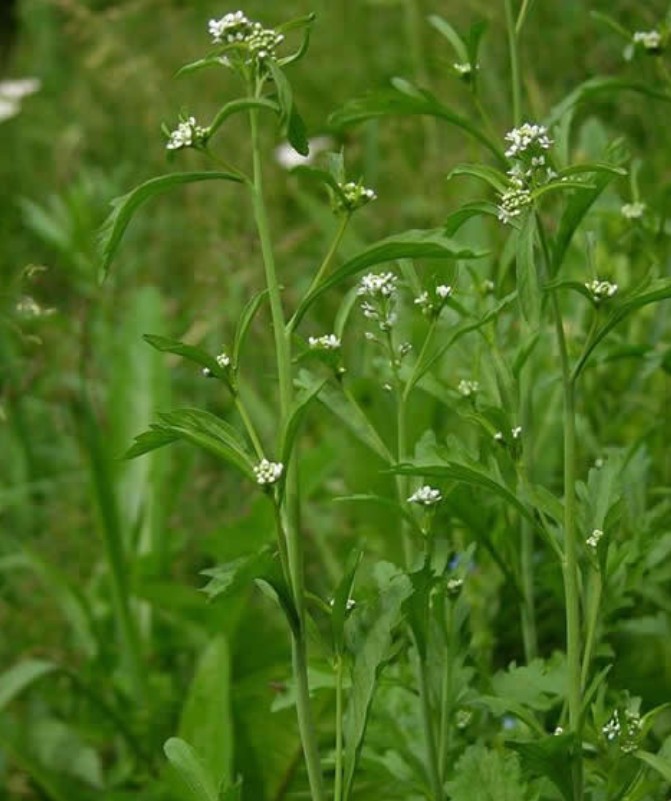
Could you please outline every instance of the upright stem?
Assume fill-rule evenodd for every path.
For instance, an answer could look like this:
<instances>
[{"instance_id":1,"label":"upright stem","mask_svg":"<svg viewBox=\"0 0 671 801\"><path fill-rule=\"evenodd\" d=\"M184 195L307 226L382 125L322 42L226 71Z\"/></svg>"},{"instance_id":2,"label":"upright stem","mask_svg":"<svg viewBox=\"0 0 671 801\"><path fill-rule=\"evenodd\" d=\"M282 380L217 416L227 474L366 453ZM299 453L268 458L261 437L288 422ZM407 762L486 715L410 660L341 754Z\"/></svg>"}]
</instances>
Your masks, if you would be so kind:
<instances>
[{"instance_id":1,"label":"upright stem","mask_svg":"<svg viewBox=\"0 0 671 801\"><path fill-rule=\"evenodd\" d=\"M581 747L581 719L582 697L579 580L578 551L576 524L576 497L575 493L576 471L575 390L570 367L560 308L556 295L553 295L556 328L561 362L564 399L564 556L562 565L565 595L568 680L569 730L577 736L580 753ZM582 759L579 753L573 767L573 779L574 801L582 801L583 796L582 781Z\"/></svg>"},{"instance_id":2,"label":"upright stem","mask_svg":"<svg viewBox=\"0 0 671 801\"><path fill-rule=\"evenodd\" d=\"M422 658L418 648L418 668L419 688L422 713L422 719L427 749L429 776L434 801L444 801L444 795L439 768L439 763L432 719L432 711L430 702L428 672L426 659Z\"/></svg>"},{"instance_id":3,"label":"upright stem","mask_svg":"<svg viewBox=\"0 0 671 801\"><path fill-rule=\"evenodd\" d=\"M297 693L297 716L312 798L313 801L326 801L316 733L310 704L305 626L305 592L304 588L302 546L299 529L299 503L296 458L289 460L285 480L283 508L285 523L278 527L278 536L286 539L289 580L298 617L298 630L292 633L292 661ZM264 196L257 109L250 109L250 124L252 144L253 174L252 196L254 213L261 247L272 318L278 370L281 430L290 413L293 397L290 338L286 327L275 263Z\"/></svg>"},{"instance_id":4,"label":"upright stem","mask_svg":"<svg viewBox=\"0 0 671 801\"><path fill-rule=\"evenodd\" d=\"M450 746L450 735L452 711L452 701L453 647L453 632L454 626L453 601L448 599L444 617L445 623L445 629L444 633L446 645L445 663L441 693L441 711L439 741L439 761L440 775L443 781L446 779L447 763Z\"/></svg>"},{"instance_id":5,"label":"upright stem","mask_svg":"<svg viewBox=\"0 0 671 801\"><path fill-rule=\"evenodd\" d=\"M508 35L509 51L511 66L512 99L513 109L513 119L515 127L519 126L521 119L521 86L519 66L518 47L518 43L516 25L512 4L512 0L504 0L506 23Z\"/></svg>"},{"instance_id":6,"label":"upright stem","mask_svg":"<svg viewBox=\"0 0 671 801\"><path fill-rule=\"evenodd\" d=\"M343 732L342 728L343 720L343 672L344 662L342 654L337 654L336 659L336 739L335 772L334 801L342 801L343 765Z\"/></svg>"}]
</instances>

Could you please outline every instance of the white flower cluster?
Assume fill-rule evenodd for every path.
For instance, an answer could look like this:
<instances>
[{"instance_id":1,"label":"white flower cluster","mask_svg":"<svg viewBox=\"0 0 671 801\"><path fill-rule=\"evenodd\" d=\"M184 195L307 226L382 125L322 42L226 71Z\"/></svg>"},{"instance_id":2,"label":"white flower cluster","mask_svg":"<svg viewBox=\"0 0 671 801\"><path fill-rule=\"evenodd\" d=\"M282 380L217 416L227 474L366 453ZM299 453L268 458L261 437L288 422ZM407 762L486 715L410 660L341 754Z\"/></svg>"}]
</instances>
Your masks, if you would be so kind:
<instances>
[{"instance_id":1,"label":"white flower cluster","mask_svg":"<svg viewBox=\"0 0 671 801\"><path fill-rule=\"evenodd\" d=\"M275 56L275 49L284 41L284 36L273 29L264 28L261 23L251 21L241 10L227 14L219 19L211 19L208 24L208 29L214 43L236 46L246 49L250 57L247 62L255 61L262 62Z\"/></svg>"},{"instance_id":2,"label":"white flower cluster","mask_svg":"<svg viewBox=\"0 0 671 801\"><path fill-rule=\"evenodd\" d=\"M422 291L414 300L414 304L420 307L423 314L430 317L438 315L453 292L453 288L449 285L437 285L431 294L429 291Z\"/></svg>"},{"instance_id":3,"label":"white flower cluster","mask_svg":"<svg viewBox=\"0 0 671 801\"><path fill-rule=\"evenodd\" d=\"M191 116L179 123L178 127L170 133L168 141L165 148L171 151L198 145L205 141L209 133L208 129L197 125L195 118Z\"/></svg>"},{"instance_id":4,"label":"white flower cluster","mask_svg":"<svg viewBox=\"0 0 671 801\"><path fill-rule=\"evenodd\" d=\"M338 184L341 194L338 194L334 201L334 207L336 211L350 213L359 209L377 198L376 193L372 189L364 187L361 183L347 182Z\"/></svg>"},{"instance_id":5,"label":"white flower cluster","mask_svg":"<svg viewBox=\"0 0 671 801\"><path fill-rule=\"evenodd\" d=\"M586 539L586 545L592 550L596 551L599 542L603 536L604 532L600 529L594 529L590 535Z\"/></svg>"},{"instance_id":6,"label":"white flower cluster","mask_svg":"<svg viewBox=\"0 0 671 801\"><path fill-rule=\"evenodd\" d=\"M407 499L409 503L413 503L427 507L433 506L439 503L442 499L441 492L437 489L433 488L428 485L424 485L418 489Z\"/></svg>"},{"instance_id":7,"label":"white flower cluster","mask_svg":"<svg viewBox=\"0 0 671 801\"><path fill-rule=\"evenodd\" d=\"M476 394L479 390L480 386L478 381L474 380L462 379L459 383L458 388L458 392L464 397L470 397Z\"/></svg>"},{"instance_id":8,"label":"white flower cluster","mask_svg":"<svg viewBox=\"0 0 671 801\"><path fill-rule=\"evenodd\" d=\"M640 716L637 712L630 710L624 711L624 721L621 721L619 713L615 710L609 721L602 728L602 732L609 742L619 740L619 749L625 753L631 753L638 748L638 742L642 724Z\"/></svg>"},{"instance_id":9,"label":"white flower cluster","mask_svg":"<svg viewBox=\"0 0 671 801\"><path fill-rule=\"evenodd\" d=\"M452 66L456 73L462 78L467 79L472 75L473 69L471 63L467 62L454 62Z\"/></svg>"},{"instance_id":10,"label":"white flower cluster","mask_svg":"<svg viewBox=\"0 0 671 801\"><path fill-rule=\"evenodd\" d=\"M390 330L395 323L397 318L394 308L397 295L397 277L391 272L379 274L370 273L362 277L356 295L366 298L361 305L361 309L365 317L377 321L381 330L386 331Z\"/></svg>"},{"instance_id":11,"label":"white flower cluster","mask_svg":"<svg viewBox=\"0 0 671 801\"><path fill-rule=\"evenodd\" d=\"M280 478L284 469L284 465L281 463L275 463L263 458L254 468L254 472L256 476L257 483L260 485L270 485L276 483Z\"/></svg>"},{"instance_id":12,"label":"white flower cluster","mask_svg":"<svg viewBox=\"0 0 671 801\"><path fill-rule=\"evenodd\" d=\"M25 318L38 318L52 315L57 311L53 308L47 308L43 307L31 296L25 295L18 300L15 306L15 310L18 315Z\"/></svg>"},{"instance_id":13,"label":"white flower cluster","mask_svg":"<svg viewBox=\"0 0 671 801\"><path fill-rule=\"evenodd\" d=\"M462 588L464 582L462 578L452 578L447 581L446 587L448 596L454 598L458 596Z\"/></svg>"},{"instance_id":14,"label":"white flower cluster","mask_svg":"<svg viewBox=\"0 0 671 801\"><path fill-rule=\"evenodd\" d=\"M223 369L228 368L231 364L231 358L223 351L215 357L217 364Z\"/></svg>"},{"instance_id":15,"label":"white flower cluster","mask_svg":"<svg viewBox=\"0 0 671 801\"><path fill-rule=\"evenodd\" d=\"M633 41L634 45L641 45L646 50L653 52L658 52L661 48L662 40L661 33L655 29L650 31L638 31L633 34Z\"/></svg>"},{"instance_id":16,"label":"white flower cluster","mask_svg":"<svg viewBox=\"0 0 671 801\"><path fill-rule=\"evenodd\" d=\"M646 204L637 200L636 202L629 203L622 205L620 211L623 217L630 220L639 219L643 216L646 208Z\"/></svg>"},{"instance_id":17,"label":"white flower cluster","mask_svg":"<svg viewBox=\"0 0 671 801\"><path fill-rule=\"evenodd\" d=\"M521 215L523 209L532 203L531 191L536 187L544 184L556 177L556 173L547 162L546 152L554 142L549 137L545 125L526 123L508 132L504 138L511 143L505 152L506 158L518 160L507 173L511 186L501 193L499 200L498 217L505 225Z\"/></svg>"},{"instance_id":18,"label":"white flower cluster","mask_svg":"<svg viewBox=\"0 0 671 801\"><path fill-rule=\"evenodd\" d=\"M598 279L594 279L593 281L584 283L586 288L591 294L593 299L596 303L614 296L618 290L618 284L606 281L602 281Z\"/></svg>"},{"instance_id":19,"label":"white flower cluster","mask_svg":"<svg viewBox=\"0 0 671 801\"><path fill-rule=\"evenodd\" d=\"M23 98L39 91L41 84L40 80L36 78L20 78L0 81L0 121L13 117L20 113Z\"/></svg>"},{"instance_id":20,"label":"white flower cluster","mask_svg":"<svg viewBox=\"0 0 671 801\"><path fill-rule=\"evenodd\" d=\"M339 349L341 346L341 339L334 334L328 334L318 337L314 337L310 336L308 340L309 346L311 349L318 350L323 350L330 351Z\"/></svg>"},{"instance_id":21,"label":"white flower cluster","mask_svg":"<svg viewBox=\"0 0 671 801\"><path fill-rule=\"evenodd\" d=\"M506 150L505 154L507 158L519 158L528 155L532 158L537 158L542 155L542 151L549 149L553 142L548 136L546 127L542 125L528 123L524 123L523 125L508 132L505 136L505 140L511 143L510 147Z\"/></svg>"},{"instance_id":22,"label":"white flower cluster","mask_svg":"<svg viewBox=\"0 0 671 801\"><path fill-rule=\"evenodd\" d=\"M516 426L511 429L511 435L514 440L517 440L521 438L522 430L522 426ZM505 443L505 437L502 431L497 431L494 435L494 440L499 443Z\"/></svg>"}]
</instances>

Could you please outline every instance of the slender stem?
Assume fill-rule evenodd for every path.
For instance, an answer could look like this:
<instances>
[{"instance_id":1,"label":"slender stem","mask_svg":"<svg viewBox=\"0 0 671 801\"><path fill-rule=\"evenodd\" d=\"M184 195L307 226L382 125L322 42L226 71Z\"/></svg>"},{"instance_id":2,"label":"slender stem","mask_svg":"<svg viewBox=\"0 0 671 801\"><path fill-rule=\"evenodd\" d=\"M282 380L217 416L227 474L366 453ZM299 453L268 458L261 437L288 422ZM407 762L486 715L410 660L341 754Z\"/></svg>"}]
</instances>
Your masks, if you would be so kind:
<instances>
[{"instance_id":1,"label":"slender stem","mask_svg":"<svg viewBox=\"0 0 671 801\"><path fill-rule=\"evenodd\" d=\"M564 395L564 557L562 564L566 609L566 631L567 649L569 729L577 736L579 745L581 740L581 711L582 704L580 614L578 550L576 524L576 442L575 419L575 387L572 378L560 307L555 292L552 297L561 364ZM573 781L574 801L582 801L583 796L582 781L582 760L579 754L573 768Z\"/></svg>"},{"instance_id":2,"label":"slender stem","mask_svg":"<svg viewBox=\"0 0 671 801\"><path fill-rule=\"evenodd\" d=\"M342 655L338 654L335 661L336 677L336 739L335 772L334 801L342 801L343 763L343 731L342 727L343 721L343 673L344 661Z\"/></svg>"},{"instance_id":3,"label":"slender stem","mask_svg":"<svg viewBox=\"0 0 671 801\"><path fill-rule=\"evenodd\" d=\"M513 109L513 116L514 126L517 127L521 121L521 88L518 51L518 42L515 21L512 4L512 0L504 0L506 23L508 35L509 51L511 66L512 99Z\"/></svg>"},{"instance_id":4,"label":"slender stem","mask_svg":"<svg viewBox=\"0 0 671 801\"><path fill-rule=\"evenodd\" d=\"M306 295L310 295L313 290L321 284L331 265L351 217L351 213L347 213L342 216L334 238L328 251L324 259L310 285Z\"/></svg>"},{"instance_id":5,"label":"slender stem","mask_svg":"<svg viewBox=\"0 0 671 801\"><path fill-rule=\"evenodd\" d=\"M518 37L524 25L526 18L534 3L534 0L524 0L518 16L515 28L516 33Z\"/></svg>"},{"instance_id":6,"label":"slender stem","mask_svg":"<svg viewBox=\"0 0 671 801\"><path fill-rule=\"evenodd\" d=\"M426 659L422 657L418 648L418 670L419 686L423 725L428 757L428 765L433 801L443 801L444 795L440 774L438 757L434 731L432 723L432 711L429 692L428 672Z\"/></svg>"},{"instance_id":7,"label":"slender stem","mask_svg":"<svg viewBox=\"0 0 671 801\"><path fill-rule=\"evenodd\" d=\"M439 742L439 759L440 775L443 781L446 779L447 761L449 755L450 743L452 708L453 642L453 631L454 625L453 602L448 599L444 617L445 623L444 635L446 644L445 665L441 690L441 712Z\"/></svg>"},{"instance_id":8,"label":"slender stem","mask_svg":"<svg viewBox=\"0 0 671 801\"><path fill-rule=\"evenodd\" d=\"M252 421L247 411L238 394L236 393L234 397L234 402L237 410L240 416L257 455L260 460L264 457L264 450Z\"/></svg>"},{"instance_id":9,"label":"slender stem","mask_svg":"<svg viewBox=\"0 0 671 801\"><path fill-rule=\"evenodd\" d=\"M312 801L326 801L316 732L310 703L305 626L305 600L302 547L299 529L299 502L296 458L289 460L285 478L282 516L278 528L278 538L286 538L288 577L298 617L298 631L292 631L292 661L297 693L296 699L299 730L307 769ZM280 415L282 423L287 420L291 410L293 396L290 337L286 328L270 233L268 217L264 198L257 108L249 111L252 146L253 172L252 198L254 214L261 246L275 341L279 385ZM260 93L260 83L255 89L256 96Z\"/></svg>"},{"instance_id":10,"label":"slender stem","mask_svg":"<svg viewBox=\"0 0 671 801\"><path fill-rule=\"evenodd\" d=\"M602 579L599 571L593 569L590 577L589 588L589 594L586 615L586 631L581 676L581 687L584 689L586 687L589 674L589 670L594 650L600 607L602 591Z\"/></svg>"}]
</instances>

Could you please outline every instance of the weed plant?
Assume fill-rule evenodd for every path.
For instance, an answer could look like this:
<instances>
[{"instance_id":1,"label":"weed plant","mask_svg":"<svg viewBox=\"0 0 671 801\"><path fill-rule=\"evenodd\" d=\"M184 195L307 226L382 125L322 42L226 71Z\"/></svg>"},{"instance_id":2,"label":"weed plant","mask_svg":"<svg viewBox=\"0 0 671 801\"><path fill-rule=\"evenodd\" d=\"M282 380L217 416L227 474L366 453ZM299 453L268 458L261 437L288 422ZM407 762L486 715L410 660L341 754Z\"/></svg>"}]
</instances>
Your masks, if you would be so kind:
<instances>
[{"instance_id":1,"label":"weed plant","mask_svg":"<svg viewBox=\"0 0 671 801\"><path fill-rule=\"evenodd\" d=\"M45 273L37 266L15 272L4 300L4 439L11 475L1 503L12 532L0 554L2 575L11 596L30 609L38 585L58 612L42 621L68 637L26 652L0 675L0 766L8 798L219 801L295 798L325 799L663 801L671 783L669 612L668 379L671 362L665 299L670 298L666 113L671 96L667 52L671 16L623 6L618 17L595 10L590 19L613 69L569 88L553 84L549 103L537 86L548 62L542 51L527 65L524 46L534 26L582 12L570 3L560 13L528 1L503 0L495 26L423 14L418 2L390 4L404 26L407 75L343 103L310 139L292 83L315 53L308 46L319 19L309 13L266 27L266 9L211 18L179 78L194 89L189 105L163 131L170 167L118 197L93 249L100 201L126 174L90 170L45 202L22 199L22 217L67 269L79 303L70 323L32 297ZM85 543L80 577L67 563L80 555L37 548L59 510L55 495L86 475L102 546ZM48 336L60 324L61 341L76 343L64 383L24 368L27 353L51 354ZM143 254L131 240L151 241L152 217L174 189L186 198L164 241ZM53 449L30 429L44 408L71 427L71 447ZM71 24L103 20L89 6L62 3ZM158 270L145 262L182 263L193 262L194 282ZM223 296L210 274L222 261L231 273ZM211 240L203 247L187 223L201 218ZM360 4L342 4L342 15L362 20ZM67 397L67 415L47 401L55 393ZM133 284L133 270L144 270L147 285ZM381 35L381 59L393 51ZM173 394L190 400L174 409Z\"/></svg>"}]
</instances>

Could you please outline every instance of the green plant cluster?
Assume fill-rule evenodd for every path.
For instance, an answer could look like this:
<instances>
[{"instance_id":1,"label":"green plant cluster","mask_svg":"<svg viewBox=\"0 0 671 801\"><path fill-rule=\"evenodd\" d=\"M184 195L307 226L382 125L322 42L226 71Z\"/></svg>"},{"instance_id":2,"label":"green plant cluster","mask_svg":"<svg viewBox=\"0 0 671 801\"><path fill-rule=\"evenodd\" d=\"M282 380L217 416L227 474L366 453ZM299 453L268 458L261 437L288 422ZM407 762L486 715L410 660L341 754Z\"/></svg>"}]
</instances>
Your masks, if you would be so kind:
<instances>
[{"instance_id":1,"label":"green plant cluster","mask_svg":"<svg viewBox=\"0 0 671 801\"><path fill-rule=\"evenodd\" d=\"M365 0L214 10L209 3L25 1L21 19L31 55L18 46L14 63L40 75L43 84L0 82L1 170L10 194L0 202L4 270L0 324L0 446L5 466L0 487L0 622L0 798L127 801L364 801L381 798L409 801L665 801L671 786L671 516L668 406L671 342L667 299L671 297L669 146L671 11L663 5L462 1L448 12L425 0Z\"/></svg>"}]
</instances>

